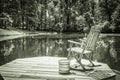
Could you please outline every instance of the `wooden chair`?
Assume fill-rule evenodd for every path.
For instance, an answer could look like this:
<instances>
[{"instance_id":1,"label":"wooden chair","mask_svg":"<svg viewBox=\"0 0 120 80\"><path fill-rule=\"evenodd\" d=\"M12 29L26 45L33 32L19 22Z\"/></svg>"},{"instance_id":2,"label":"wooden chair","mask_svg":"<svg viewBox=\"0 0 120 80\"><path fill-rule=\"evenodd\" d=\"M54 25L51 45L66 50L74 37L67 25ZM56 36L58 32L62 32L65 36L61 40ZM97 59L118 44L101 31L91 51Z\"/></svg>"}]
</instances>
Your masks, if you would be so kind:
<instances>
[{"instance_id":1,"label":"wooden chair","mask_svg":"<svg viewBox=\"0 0 120 80\"><path fill-rule=\"evenodd\" d=\"M81 66L84 72L86 69L82 63L81 64L81 60L83 57L84 56L89 60L93 67L94 66L95 66L92 61L90 57L91 57L91 56L95 51L96 43L98 39L101 29L101 26L100 28L101 25L95 25L97 26L92 26L92 27L87 37L85 38L87 39L80 40L81 42L82 43L70 40L67 41L71 43L72 44L76 44L81 46L79 47L72 47L72 45L69 46L71 47L67 49L68 51L68 59L70 55L72 53L77 61ZM89 56L87 55L90 54Z\"/></svg>"}]
</instances>

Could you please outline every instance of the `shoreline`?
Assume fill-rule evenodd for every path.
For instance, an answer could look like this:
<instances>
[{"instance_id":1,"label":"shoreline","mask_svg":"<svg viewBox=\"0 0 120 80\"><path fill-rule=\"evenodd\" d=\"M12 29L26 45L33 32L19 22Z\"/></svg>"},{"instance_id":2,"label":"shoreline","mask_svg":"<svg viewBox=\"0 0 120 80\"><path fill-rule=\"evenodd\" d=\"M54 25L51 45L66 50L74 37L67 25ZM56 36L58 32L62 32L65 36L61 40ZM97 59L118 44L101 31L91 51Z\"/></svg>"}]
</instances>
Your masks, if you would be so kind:
<instances>
[{"instance_id":1,"label":"shoreline","mask_svg":"<svg viewBox=\"0 0 120 80\"><path fill-rule=\"evenodd\" d=\"M8 30L0 29L0 41L8 40L18 38L32 36L35 38L41 38L45 37L52 38L80 38L84 37L84 35L83 33L79 34L81 33L70 33L68 34L64 33L50 32L41 32L37 31L37 32L32 31L28 31L16 30ZM100 36L100 38L109 37L113 36L118 37L120 37L120 34L106 33L101 33Z\"/></svg>"},{"instance_id":2,"label":"shoreline","mask_svg":"<svg viewBox=\"0 0 120 80\"><path fill-rule=\"evenodd\" d=\"M20 31L16 30L17 31L13 30L8 30L0 29L0 41L8 40L18 38L31 36L35 36L46 35L56 35L58 33L54 32L50 32L52 33L48 32L34 32L26 31L18 30Z\"/></svg>"}]
</instances>

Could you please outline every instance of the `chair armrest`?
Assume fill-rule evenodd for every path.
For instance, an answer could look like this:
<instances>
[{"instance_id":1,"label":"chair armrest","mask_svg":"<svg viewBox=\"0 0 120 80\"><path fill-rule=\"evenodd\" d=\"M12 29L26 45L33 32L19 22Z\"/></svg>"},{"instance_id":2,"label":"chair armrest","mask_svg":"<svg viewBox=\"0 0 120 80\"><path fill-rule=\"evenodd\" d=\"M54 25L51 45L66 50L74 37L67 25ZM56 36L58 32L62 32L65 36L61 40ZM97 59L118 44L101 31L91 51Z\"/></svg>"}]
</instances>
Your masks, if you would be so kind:
<instances>
[{"instance_id":1,"label":"chair armrest","mask_svg":"<svg viewBox=\"0 0 120 80\"><path fill-rule=\"evenodd\" d=\"M87 38L81 38L83 39L79 39L79 41L84 42L86 42Z\"/></svg>"},{"instance_id":2,"label":"chair armrest","mask_svg":"<svg viewBox=\"0 0 120 80\"><path fill-rule=\"evenodd\" d=\"M86 44L86 42L87 38L82 38L84 39L78 39L81 41L79 42L71 40L68 40L68 42L73 43L70 45L73 46L71 45L74 44L81 45L79 46L83 48Z\"/></svg>"},{"instance_id":3,"label":"chair armrest","mask_svg":"<svg viewBox=\"0 0 120 80\"><path fill-rule=\"evenodd\" d=\"M78 42L72 40L68 40L68 42L75 44L82 45L80 44L82 43Z\"/></svg>"}]
</instances>

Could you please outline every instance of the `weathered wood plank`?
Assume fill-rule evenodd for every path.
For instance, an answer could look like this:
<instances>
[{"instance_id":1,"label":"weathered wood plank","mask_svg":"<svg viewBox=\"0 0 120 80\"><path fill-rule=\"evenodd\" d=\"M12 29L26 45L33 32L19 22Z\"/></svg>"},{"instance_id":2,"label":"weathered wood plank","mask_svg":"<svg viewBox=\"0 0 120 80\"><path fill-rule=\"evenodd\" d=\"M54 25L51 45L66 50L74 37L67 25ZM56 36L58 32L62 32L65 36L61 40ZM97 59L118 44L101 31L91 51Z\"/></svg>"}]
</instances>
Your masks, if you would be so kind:
<instances>
[{"instance_id":1,"label":"weathered wood plank","mask_svg":"<svg viewBox=\"0 0 120 80\"><path fill-rule=\"evenodd\" d=\"M49 79L47 78L51 79L49 78L56 79L72 79L77 78L86 79L90 80L88 79L92 79L92 78L85 76L69 75L58 75L44 74L40 74L26 73L22 74L24 73L5 73L5 72L1 74L5 77L9 77L22 78L42 78Z\"/></svg>"},{"instance_id":2,"label":"weathered wood plank","mask_svg":"<svg viewBox=\"0 0 120 80\"><path fill-rule=\"evenodd\" d=\"M7 77L3 79L8 80L47 80L45 79L37 79L31 78L33 79L29 78L15 78Z\"/></svg>"},{"instance_id":3,"label":"weathered wood plank","mask_svg":"<svg viewBox=\"0 0 120 80\"><path fill-rule=\"evenodd\" d=\"M32 67L37 67L35 68L39 67L37 68L42 67L47 67L54 68L58 68L58 66L54 65L42 64L35 64L37 65L31 64L18 64L20 63L16 64L10 63L12 64L3 65L3 67L14 67L12 66L19 67L27 67L25 66Z\"/></svg>"},{"instance_id":4,"label":"weathered wood plank","mask_svg":"<svg viewBox=\"0 0 120 80\"><path fill-rule=\"evenodd\" d=\"M34 58L17 59L4 65L0 66L0 73L1 73L3 77L8 78L5 80L12 80L13 77L13 80L18 80L22 79L25 80L29 79L34 80L43 78L48 79L48 78L51 79L68 79L89 80L95 80L91 77L89 77L89 74L93 73L91 72L85 72L85 73L83 72L71 70L71 74L67 75L63 75L59 74L59 68L58 61L61 59L67 59L63 57L62 58L54 57L32 57ZM99 70L108 72L112 76L114 76L115 75L111 69L110 69L108 65L101 63L94 62L96 63L94 64L99 64L103 65L99 67L94 67L95 70ZM85 63L89 64L90 63L83 60L82 62Z\"/></svg>"}]
</instances>

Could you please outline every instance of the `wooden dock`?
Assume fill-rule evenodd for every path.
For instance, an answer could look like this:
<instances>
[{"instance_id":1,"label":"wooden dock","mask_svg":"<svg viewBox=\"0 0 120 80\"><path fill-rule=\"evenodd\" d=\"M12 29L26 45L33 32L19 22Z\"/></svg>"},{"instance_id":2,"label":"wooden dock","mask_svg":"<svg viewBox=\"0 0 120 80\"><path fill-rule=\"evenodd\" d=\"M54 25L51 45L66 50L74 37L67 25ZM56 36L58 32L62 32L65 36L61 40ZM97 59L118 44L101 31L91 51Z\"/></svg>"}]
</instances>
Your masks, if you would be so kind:
<instances>
[{"instance_id":1,"label":"wooden dock","mask_svg":"<svg viewBox=\"0 0 120 80\"><path fill-rule=\"evenodd\" d=\"M59 73L58 61L61 59L66 59L63 57L48 57L44 56L46 57L41 57L25 58L17 59L4 65L0 66L0 73L4 79L5 80L47 80L49 79L54 80L52 79L56 80L60 79L61 80L61 79L74 80L115 80L115 73L111 70L107 64L99 63L96 62L95 64L99 64L103 66L96 67L95 66L93 71L90 71L84 72L71 70L70 72L72 73L64 75L60 74ZM85 63L88 61L84 60L83 59L83 63Z\"/></svg>"}]
</instances>

